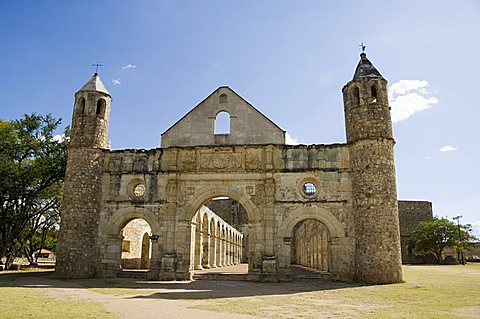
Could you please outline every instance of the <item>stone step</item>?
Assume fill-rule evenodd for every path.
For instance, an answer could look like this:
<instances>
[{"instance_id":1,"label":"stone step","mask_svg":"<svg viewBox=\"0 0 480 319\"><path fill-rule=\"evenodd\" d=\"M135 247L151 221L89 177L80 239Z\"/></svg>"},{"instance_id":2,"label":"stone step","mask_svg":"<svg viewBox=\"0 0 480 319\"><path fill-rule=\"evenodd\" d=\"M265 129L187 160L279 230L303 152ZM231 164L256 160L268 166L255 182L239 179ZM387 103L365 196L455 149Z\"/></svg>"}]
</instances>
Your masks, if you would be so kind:
<instances>
[{"instance_id":1,"label":"stone step","mask_svg":"<svg viewBox=\"0 0 480 319\"><path fill-rule=\"evenodd\" d=\"M122 270L117 272L117 278L124 278L141 279L146 280L147 278L147 273L146 271L136 270Z\"/></svg>"},{"instance_id":2,"label":"stone step","mask_svg":"<svg viewBox=\"0 0 480 319\"><path fill-rule=\"evenodd\" d=\"M332 281L336 280L335 276L329 273L312 273L308 274L293 274L293 280L313 280Z\"/></svg>"},{"instance_id":3,"label":"stone step","mask_svg":"<svg viewBox=\"0 0 480 319\"><path fill-rule=\"evenodd\" d=\"M209 280L228 281L246 281L247 279L247 274L227 274L215 273L211 273L209 274L194 274L193 279L196 280Z\"/></svg>"}]
</instances>

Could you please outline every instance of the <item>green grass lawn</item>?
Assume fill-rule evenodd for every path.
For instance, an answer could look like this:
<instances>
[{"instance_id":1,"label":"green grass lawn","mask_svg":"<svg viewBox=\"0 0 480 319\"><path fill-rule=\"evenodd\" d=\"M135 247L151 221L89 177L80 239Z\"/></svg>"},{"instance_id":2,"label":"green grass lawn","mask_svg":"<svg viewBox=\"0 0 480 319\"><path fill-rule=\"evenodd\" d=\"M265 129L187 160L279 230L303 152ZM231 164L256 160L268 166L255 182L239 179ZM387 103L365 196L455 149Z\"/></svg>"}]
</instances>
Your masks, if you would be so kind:
<instances>
[{"instance_id":1,"label":"green grass lawn","mask_svg":"<svg viewBox=\"0 0 480 319\"><path fill-rule=\"evenodd\" d=\"M79 318L84 319L103 319L116 318L111 314L106 312L100 303L92 302L68 301L62 301L44 296L39 288L28 288L16 286L14 282L15 276L10 271L8 276L3 276L4 272L0 273L0 318L4 319L23 318L50 319L56 318L61 319ZM25 275L21 272L17 272L18 275Z\"/></svg>"},{"instance_id":2,"label":"green grass lawn","mask_svg":"<svg viewBox=\"0 0 480 319\"><path fill-rule=\"evenodd\" d=\"M265 318L450 318L480 318L480 264L469 264L465 266L404 266L404 277L405 283L389 285L363 286L300 293L291 295L277 296L245 297L234 299L221 299L209 300L202 304L194 307L205 310L213 310L253 315Z\"/></svg>"}]
</instances>

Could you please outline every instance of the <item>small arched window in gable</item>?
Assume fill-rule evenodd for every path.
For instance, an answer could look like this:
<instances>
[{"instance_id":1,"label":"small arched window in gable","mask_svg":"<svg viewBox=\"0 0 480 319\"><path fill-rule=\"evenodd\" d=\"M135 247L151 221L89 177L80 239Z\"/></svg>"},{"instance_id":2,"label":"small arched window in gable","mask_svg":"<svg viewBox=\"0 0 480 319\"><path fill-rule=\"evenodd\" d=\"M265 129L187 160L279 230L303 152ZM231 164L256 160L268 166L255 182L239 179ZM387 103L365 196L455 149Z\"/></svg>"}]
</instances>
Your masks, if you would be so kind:
<instances>
[{"instance_id":1,"label":"small arched window in gable","mask_svg":"<svg viewBox=\"0 0 480 319\"><path fill-rule=\"evenodd\" d=\"M228 102L228 98L226 94L221 94L219 97L219 103L226 103Z\"/></svg>"},{"instance_id":2,"label":"small arched window in gable","mask_svg":"<svg viewBox=\"0 0 480 319\"><path fill-rule=\"evenodd\" d=\"M354 86L352 90L352 95L353 101L356 103L354 104L359 104L360 102L360 93L358 87Z\"/></svg>"},{"instance_id":3,"label":"small arched window in gable","mask_svg":"<svg viewBox=\"0 0 480 319\"><path fill-rule=\"evenodd\" d=\"M106 104L104 99L101 98L97 100L96 113L96 115L98 115L103 118L105 113L105 108Z\"/></svg>"},{"instance_id":4,"label":"small arched window in gable","mask_svg":"<svg viewBox=\"0 0 480 319\"><path fill-rule=\"evenodd\" d=\"M230 115L228 112L222 111L217 114L215 121L214 134L229 134L230 132Z\"/></svg>"},{"instance_id":5,"label":"small arched window in gable","mask_svg":"<svg viewBox=\"0 0 480 319\"><path fill-rule=\"evenodd\" d=\"M378 95L376 86L374 85L372 85L371 88L372 103L378 102L377 101Z\"/></svg>"},{"instance_id":6,"label":"small arched window in gable","mask_svg":"<svg viewBox=\"0 0 480 319\"><path fill-rule=\"evenodd\" d=\"M82 115L86 114L85 113L85 99L84 97L80 97L78 104L79 106L79 113Z\"/></svg>"}]
</instances>

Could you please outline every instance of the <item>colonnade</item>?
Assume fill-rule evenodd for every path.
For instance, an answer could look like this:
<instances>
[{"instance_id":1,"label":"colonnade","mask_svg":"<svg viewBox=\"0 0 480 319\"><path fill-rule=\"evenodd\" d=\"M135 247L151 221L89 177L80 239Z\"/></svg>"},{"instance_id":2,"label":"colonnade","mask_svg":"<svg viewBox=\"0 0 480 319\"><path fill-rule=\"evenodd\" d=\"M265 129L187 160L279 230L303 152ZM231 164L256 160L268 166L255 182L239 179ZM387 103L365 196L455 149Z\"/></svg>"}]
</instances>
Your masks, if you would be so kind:
<instances>
[{"instance_id":1,"label":"colonnade","mask_svg":"<svg viewBox=\"0 0 480 319\"><path fill-rule=\"evenodd\" d=\"M306 220L298 226L294 232L293 240L294 242L294 254L296 263L308 267L323 271L329 271L329 234L325 225L316 220Z\"/></svg>"},{"instance_id":2,"label":"colonnade","mask_svg":"<svg viewBox=\"0 0 480 319\"><path fill-rule=\"evenodd\" d=\"M193 218L191 230L192 241L191 258L191 270L197 270L229 266L241 263L242 251L242 245L243 237L242 233L224 221L206 206L202 206Z\"/></svg>"}]
</instances>

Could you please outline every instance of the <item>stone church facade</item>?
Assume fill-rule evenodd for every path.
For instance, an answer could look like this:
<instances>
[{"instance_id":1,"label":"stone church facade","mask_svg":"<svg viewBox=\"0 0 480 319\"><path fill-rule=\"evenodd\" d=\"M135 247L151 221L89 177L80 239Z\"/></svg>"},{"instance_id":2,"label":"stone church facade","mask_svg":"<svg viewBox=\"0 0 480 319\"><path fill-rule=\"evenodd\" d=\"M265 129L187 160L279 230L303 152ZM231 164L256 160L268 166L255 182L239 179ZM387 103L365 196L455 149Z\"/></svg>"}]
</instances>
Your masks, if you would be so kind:
<instances>
[{"instance_id":1,"label":"stone church facade","mask_svg":"<svg viewBox=\"0 0 480 319\"><path fill-rule=\"evenodd\" d=\"M325 271L340 279L376 283L393 283L402 281L399 222L393 147L394 143L386 81L363 52L353 78L343 89L347 144L285 145L285 132L229 87L218 88L163 134L160 148L148 150L111 150L107 136L112 98L96 73L75 95L72 124L56 270L57 277L65 278L115 277L121 268L124 242L123 230L130 221L141 218L150 226L148 273L150 279L177 280L190 280L196 269L224 266L248 260L248 279L263 281L291 280L291 265L295 263ZM218 205L204 205L217 198L229 198L244 209L242 228L236 227L214 211ZM217 115L227 112L230 120L230 131L225 134L215 134Z\"/></svg>"}]
</instances>

